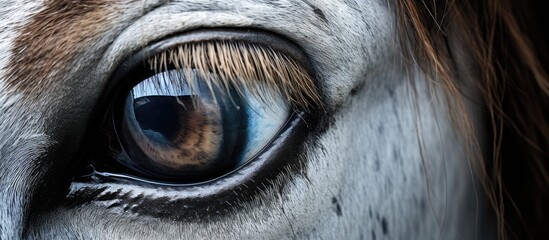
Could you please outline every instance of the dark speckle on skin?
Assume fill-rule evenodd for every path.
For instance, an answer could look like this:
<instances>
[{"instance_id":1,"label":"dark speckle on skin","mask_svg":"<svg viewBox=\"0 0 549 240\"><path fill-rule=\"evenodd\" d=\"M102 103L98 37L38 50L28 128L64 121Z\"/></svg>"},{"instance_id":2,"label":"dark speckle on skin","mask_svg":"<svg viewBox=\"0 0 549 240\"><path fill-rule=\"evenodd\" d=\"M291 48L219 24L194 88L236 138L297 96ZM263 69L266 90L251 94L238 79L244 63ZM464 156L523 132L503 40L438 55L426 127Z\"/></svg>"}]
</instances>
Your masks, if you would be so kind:
<instances>
[{"instance_id":1,"label":"dark speckle on skin","mask_svg":"<svg viewBox=\"0 0 549 240\"><path fill-rule=\"evenodd\" d=\"M363 88L364 84L365 83L362 83L358 85L351 89L350 94L351 96L355 95Z\"/></svg>"},{"instance_id":2,"label":"dark speckle on skin","mask_svg":"<svg viewBox=\"0 0 549 240\"><path fill-rule=\"evenodd\" d=\"M380 162L378 154L376 152L374 162L374 171L378 172L380 169Z\"/></svg>"},{"instance_id":3,"label":"dark speckle on skin","mask_svg":"<svg viewBox=\"0 0 549 240\"><path fill-rule=\"evenodd\" d=\"M376 240L376 234L374 230L371 231L372 240Z\"/></svg>"},{"instance_id":4,"label":"dark speckle on skin","mask_svg":"<svg viewBox=\"0 0 549 240\"><path fill-rule=\"evenodd\" d=\"M398 120L399 118L399 116L397 108L396 108L395 104L392 104L391 107L391 109L394 115ZM399 125L400 127L400 124Z\"/></svg>"},{"instance_id":5,"label":"dark speckle on skin","mask_svg":"<svg viewBox=\"0 0 549 240\"><path fill-rule=\"evenodd\" d=\"M393 156L393 160L394 160L400 163L402 162L402 157L401 159L400 154L397 148L395 148L397 147L393 148L393 153L392 151Z\"/></svg>"},{"instance_id":6,"label":"dark speckle on skin","mask_svg":"<svg viewBox=\"0 0 549 240\"><path fill-rule=\"evenodd\" d=\"M381 224L382 230L384 235L387 235L388 233L388 225L387 221L385 217L384 216L381 220Z\"/></svg>"},{"instance_id":7,"label":"dark speckle on skin","mask_svg":"<svg viewBox=\"0 0 549 240\"><path fill-rule=\"evenodd\" d=\"M357 0L344 0L344 5L349 7L358 12L362 13L362 12L356 1Z\"/></svg>"},{"instance_id":8,"label":"dark speckle on skin","mask_svg":"<svg viewBox=\"0 0 549 240\"><path fill-rule=\"evenodd\" d=\"M426 203L424 199L421 199L419 203L420 210L423 212L426 212Z\"/></svg>"},{"instance_id":9,"label":"dark speckle on skin","mask_svg":"<svg viewBox=\"0 0 549 240\"><path fill-rule=\"evenodd\" d=\"M315 14L323 21L327 23L328 22L326 18L326 17L322 11L323 10L321 10L317 8L315 8L314 11Z\"/></svg>"},{"instance_id":10,"label":"dark speckle on skin","mask_svg":"<svg viewBox=\"0 0 549 240\"><path fill-rule=\"evenodd\" d=\"M304 2L312 8L314 13L318 16L317 17L325 23L326 23L327 25L328 21L325 15L322 10L318 8L318 7L306 0Z\"/></svg>"},{"instance_id":11,"label":"dark speckle on skin","mask_svg":"<svg viewBox=\"0 0 549 240\"><path fill-rule=\"evenodd\" d=\"M342 210L340 205L336 197L333 197L332 200L332 204L334 205L336 214L338 215L336 216L342 216Z\"/></svg>"},{"instance_id":12,"label":"dark speckle on skin","mask_svg":"<svg viewBox=\"0 0 549 240\"><path fill-rule=\"evenodd\" d=\"M395 94L395 90L393 88L389 87L387 88L386 88L388 93L391 98L394 98Z\"/></svg>"},{"instance_id":13,"label":"dark speckle on skin","mask_svg":"<svg viewBox=\"0 0 549 240\"><path fill-rule=\"evenodd\" d=\"M378 128L378 132L380 135L384 133L384 126L383 125L379 125Z\"/></svg>"}]
</instances>

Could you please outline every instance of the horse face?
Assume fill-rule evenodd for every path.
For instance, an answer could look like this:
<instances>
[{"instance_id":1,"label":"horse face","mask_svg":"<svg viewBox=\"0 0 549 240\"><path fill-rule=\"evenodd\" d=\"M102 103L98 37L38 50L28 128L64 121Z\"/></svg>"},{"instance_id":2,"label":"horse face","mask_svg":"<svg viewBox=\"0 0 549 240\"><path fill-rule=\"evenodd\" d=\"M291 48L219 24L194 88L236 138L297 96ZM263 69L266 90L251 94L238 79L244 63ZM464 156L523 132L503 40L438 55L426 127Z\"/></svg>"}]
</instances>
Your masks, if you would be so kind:
<instances>
[{"instance_id":1,"label":"horse face","mask_svg":"<svg viewBox=\"0 0 549 240\"><path fill-rule=\"evenodd\" d=\"M426 86L421 73L414 74L416 81L411 84L410 75L400 63L392 10L385 1L286 0L282 1L221 1L199 0L169 1L94 0L95 1L0 1L0 20L3 27L0 33L0 191L1 238L154 239L234 239L323 238L454 239L458 230L460 239L475 236L475 212L479 205L475 197L464 149L446 115L449 110ZM80 169L90 153L82 150L98 143L88 139L91 127L100 121L102 98L113 80L115 74L131 55L157 42L197 29L215 28L256 29L273 33L296 44L307 60L323 105L287 135L287 143L271 144L272 155L264 160L253 160L243 167L226 176L197 184L165 185L134 180L82 178Z\"/></svg>"}]
</instances>

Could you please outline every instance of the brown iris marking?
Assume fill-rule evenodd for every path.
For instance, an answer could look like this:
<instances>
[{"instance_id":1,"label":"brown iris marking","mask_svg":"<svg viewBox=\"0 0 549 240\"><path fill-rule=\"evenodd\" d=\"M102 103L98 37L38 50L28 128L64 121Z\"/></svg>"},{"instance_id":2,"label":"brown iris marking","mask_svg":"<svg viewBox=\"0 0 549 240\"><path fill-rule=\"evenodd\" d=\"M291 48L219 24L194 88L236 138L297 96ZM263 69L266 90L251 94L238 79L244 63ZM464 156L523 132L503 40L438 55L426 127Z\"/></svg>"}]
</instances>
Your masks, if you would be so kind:
<instances>
[{"instance_id":1,"label":"brown iris marking","mask_svg":"<svg viewBox=\"0 0 549 240\"><path fill-rule=\"evenodd\" d=\"M192 103L188 101L185 107L178 108L177 119L183 127L179 129L174 138L165 143L160 143L147 137L140 128L136 128L137 124L136 122L131 133L140 149L151 159L157 163L172 169L180 169L191 166L204 167L214 164L214 160L218 158L220 146L222 142L223 135L220 135L223 131L221 112L220 108L214 105L206 103L199 103L200 105L195 108L192 107Z\"/></svg>"}]
</instances>

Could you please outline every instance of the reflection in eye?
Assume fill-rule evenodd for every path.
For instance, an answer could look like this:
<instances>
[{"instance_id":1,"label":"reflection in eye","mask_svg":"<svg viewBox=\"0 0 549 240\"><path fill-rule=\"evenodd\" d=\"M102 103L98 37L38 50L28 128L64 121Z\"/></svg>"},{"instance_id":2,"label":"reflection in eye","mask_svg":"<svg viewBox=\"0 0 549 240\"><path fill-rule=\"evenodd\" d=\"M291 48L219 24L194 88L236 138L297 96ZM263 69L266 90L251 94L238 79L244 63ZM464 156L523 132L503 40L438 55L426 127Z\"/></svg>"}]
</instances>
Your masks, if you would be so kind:
<instances>
[{"instance_id":1,"label":"reflection in eye","mask_svg":"<svg viewBox=\"0 0 549 240\"><path fill-rule=\"evenodd\" d=\"M244 163L255 155L272 139L288 118L289 110L286 102L279 97L269 99L270 107L264 106L265 99L258 99L251 94L239 94L233 89L215 89L213 92L196 71L190 70L184 75L181 70L172 70L157 74L136 85L128 95L124 108L119 138L131 160L126 162L127 166L147 176L159 176L163 179L182 179L201 178L229 171Z\"/></svg>"},{"instance_id":2,"label":"reflection in eye","mask_svg":"<svg viewBox=\"0 0 549 240\"><path fill-rule=\"evenodd\" d=\"M123 178L158 184L184 184L204 182L228 174L259 156L277 137L294 112L300 112L295 116L301 116L310 109L320 106L320 99L313 81L305 67L283 54L268 47L240 42L211 41L176 45L163 50L152 57L146 52L145 56L138 54L122 67L117 77L123 85L113 91L114 96L105 96L115 101L110 105L106 118L113 120L102 124L97 142L102 144L90 160L94 176Z\"/></svg>"}]
</instances>

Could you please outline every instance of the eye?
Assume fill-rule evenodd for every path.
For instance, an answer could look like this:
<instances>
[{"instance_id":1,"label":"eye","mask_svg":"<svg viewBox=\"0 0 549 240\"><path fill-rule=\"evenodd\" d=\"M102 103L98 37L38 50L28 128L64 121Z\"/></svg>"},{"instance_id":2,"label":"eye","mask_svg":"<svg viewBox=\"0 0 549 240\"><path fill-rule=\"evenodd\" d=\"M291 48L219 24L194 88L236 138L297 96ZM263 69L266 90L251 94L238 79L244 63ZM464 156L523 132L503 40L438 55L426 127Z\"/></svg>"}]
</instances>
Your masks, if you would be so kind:
<instances>
[{"instance_id":1,"label":"eye","mask_svg":"<svg viewBox=\"0 0 549 240\"><path fill-rule=\"evenodd\" d=\"M313 82L304 66L291 55L298 50L282 48L275 44L274 49L270 45L259 44L257 35L250 42L244 38L239 41L232 41L236 36L231 36L229 41L225 39L206 40L186 42L188 35L178 39L158 43L131 56L114 75L113 82L119 84L111 87L102 102L107 105L105 119L100 125L92 156L89 161L92 171L91 176L126 179L157 184L191 184L210 181L232 173L263 154L279 136L289 122L303 121L305 113L319 106L319 97ZM201 37L209 35L202 32ZM265 42L276 42L271 39Z\"/></svg>"},{"instance_id":2,"label":"eye","mask_svg":"<svg viewBox=\"0 0 549 240\"><path fill-rule=\"evenodd\" d=\"M165 180L194 181L216 177L235 169L254 157L276 134L288 119L289 113L288 103L279 96L275 96L268 99L259 99L254 95L247 92L238 93L234 88L230 87L220 89L206 84L209 80L203 79L195 69L178 69L163 72L146 79L134 86L124 100L123 109L117 110L121 115L120 121L115 123L118 139L129 158L124 160L119 160L121 164L148 178ZM220 77L209 74L210 78Z\"/></svg>"}]
</instances>

